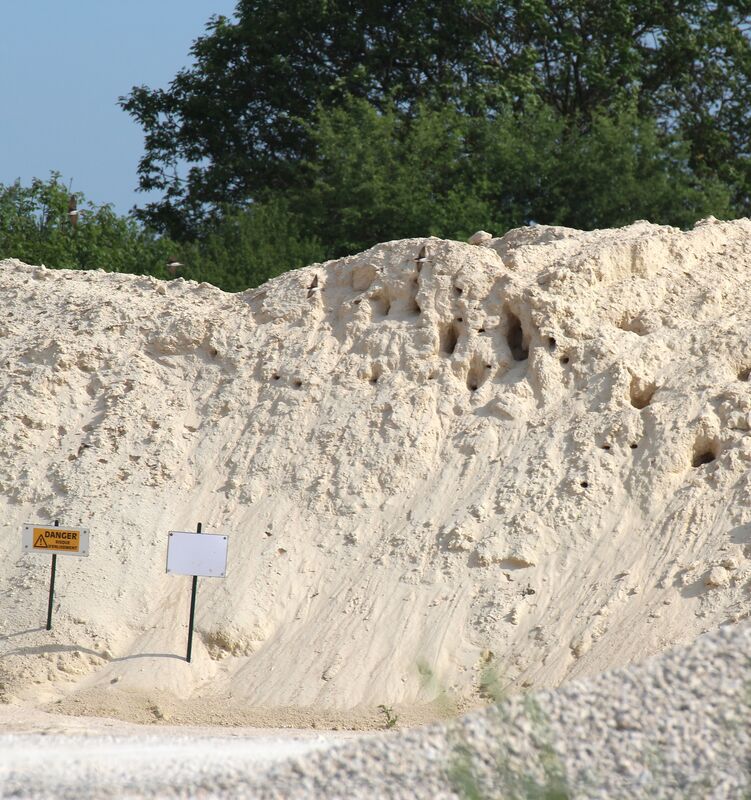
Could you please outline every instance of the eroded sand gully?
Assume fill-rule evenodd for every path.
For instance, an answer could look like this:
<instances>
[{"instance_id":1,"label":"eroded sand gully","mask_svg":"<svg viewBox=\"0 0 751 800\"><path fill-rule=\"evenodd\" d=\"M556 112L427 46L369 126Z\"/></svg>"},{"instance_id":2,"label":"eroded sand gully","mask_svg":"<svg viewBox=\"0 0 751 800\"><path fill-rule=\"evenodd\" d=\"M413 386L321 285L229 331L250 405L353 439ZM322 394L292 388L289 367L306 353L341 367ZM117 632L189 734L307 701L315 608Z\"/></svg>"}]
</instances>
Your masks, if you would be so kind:
<instances>
[{"instance_id":1,"label":"eroded sand gully","mask_svg":"<svg viewBox=\"0 0 751 800\"><path fill-rule=\"evenodd\" d=\"M751 384L751 222L706 220L688 232L641 223L617 230L586 232L540 226L513 231L483 247L426 238L383 243L362 254L284 274L256 290L230 296L208 285L95 272L54 271L10 261L0 263L0 287L5 309L0 328L0 498L0 681L3 698L73 713L112 715L132 720L230 724L373 726L382 725L381 703L414 722L488 702L483 675L495 674L508 692L548 687L642 659L749 615L751 567ZM190 581L163 574L167 530L195 528L231 534L228 578L200 581L194 662L183 663ZM49 560L20 555L20 524L57 518L92 527L91 558L59 560L54 630L43 630Z\"/></svg>"}]
</instances>

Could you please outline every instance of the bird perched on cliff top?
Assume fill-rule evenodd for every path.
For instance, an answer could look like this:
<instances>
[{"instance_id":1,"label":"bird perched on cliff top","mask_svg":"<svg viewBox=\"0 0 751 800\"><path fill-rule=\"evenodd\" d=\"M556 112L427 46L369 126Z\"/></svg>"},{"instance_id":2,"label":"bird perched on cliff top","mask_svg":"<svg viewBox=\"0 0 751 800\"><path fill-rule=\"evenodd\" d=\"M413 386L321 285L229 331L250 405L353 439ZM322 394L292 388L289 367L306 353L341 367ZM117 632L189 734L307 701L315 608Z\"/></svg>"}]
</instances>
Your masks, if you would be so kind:
<instances>
[{"instance_id":1,"label":"bird perched on cliff top","mask_svg":"<svg viewBox=\"0 0 751 800\"><path fill-rule=\"evenodd\" d=\"M309 298L313 296L319 289L319 279L317 273L313 279L308 289L307 297Z\"/></svg>"}]
</instances>

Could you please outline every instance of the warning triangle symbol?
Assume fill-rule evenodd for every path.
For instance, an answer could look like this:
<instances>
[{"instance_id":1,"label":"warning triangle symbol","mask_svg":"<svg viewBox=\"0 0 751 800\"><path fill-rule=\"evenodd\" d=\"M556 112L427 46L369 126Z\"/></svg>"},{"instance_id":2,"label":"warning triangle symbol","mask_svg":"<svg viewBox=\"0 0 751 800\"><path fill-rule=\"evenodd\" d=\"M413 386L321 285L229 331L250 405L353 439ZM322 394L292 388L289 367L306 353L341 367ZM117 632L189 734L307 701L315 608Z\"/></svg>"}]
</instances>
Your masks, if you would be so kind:
<instances>
[{"instance_id":1,"label":"warning triangle symbol","mask_svg":"<svg viewBox=\"0 0 751 800\"><path fill-rule=\"evenodd\" d=\"M48 547L44 537L41 533L33 544L35 548L46 548Z\"/></svg>"}]
</instances>

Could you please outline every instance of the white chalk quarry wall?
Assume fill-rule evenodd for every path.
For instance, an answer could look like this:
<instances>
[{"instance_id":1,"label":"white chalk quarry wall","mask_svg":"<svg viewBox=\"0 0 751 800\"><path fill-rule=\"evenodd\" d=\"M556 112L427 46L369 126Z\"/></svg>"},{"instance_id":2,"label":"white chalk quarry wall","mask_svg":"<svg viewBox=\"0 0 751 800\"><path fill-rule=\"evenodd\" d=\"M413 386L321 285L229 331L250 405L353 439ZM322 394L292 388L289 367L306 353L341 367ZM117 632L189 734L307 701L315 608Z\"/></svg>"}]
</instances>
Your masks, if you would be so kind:
<instances>
[{"instance_id":1,"label":"white chalk quarry wall","mask_svg":"<svg viewBox=\"0 0 751 800\"><path fill-rule=\"evenodd\" d=\"M7 698L50 699L87 688L229 697L238 705L351 709L359 705L426 702L442 687L468 697L477 693L482 671L490 664L512 688L553 685L653 654L751 612L751 434L751 222L707 220L689 232L642 223L618 230L586 232L544 227L518 229L482 248L431 238L388 242L355 256L288 273L255 290L231 296L207 285L112 274L45 270L8 260L0 265L0 290L5 310L0 327L0 493L4 510L0 538L0 682ZM231 534L229 577L201 582L193 665L180 662L185 640L189 580L164 575L166 531L195 528ZM60 560L55 629L43 632L48 560L20 555L20 524L58 518L92 527L92 557ZM427 244L427 261L414 260Z\"/></svg>"}]
</instances>

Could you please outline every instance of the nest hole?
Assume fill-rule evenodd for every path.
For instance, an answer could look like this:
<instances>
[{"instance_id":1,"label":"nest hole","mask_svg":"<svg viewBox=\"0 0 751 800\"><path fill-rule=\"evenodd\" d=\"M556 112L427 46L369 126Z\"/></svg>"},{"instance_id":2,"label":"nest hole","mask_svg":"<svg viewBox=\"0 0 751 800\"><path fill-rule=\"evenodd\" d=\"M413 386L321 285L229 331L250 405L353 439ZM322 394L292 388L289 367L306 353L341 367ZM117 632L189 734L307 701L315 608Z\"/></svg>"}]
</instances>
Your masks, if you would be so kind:
<instances>
[{"instance_id":1,"label":"nest hole","mask_svg":"<svg viewBox=\"0 0 751 800\"><path fill-rule=\"evenodd\" d=\"M489 373L489 366L475 357L471 362L466 381L468 389L473 392L478 390L481 385L486 381Z\"/></svg>"},{"instance_id":2,"label":"nest hole","mask_svg":"<svg viewBox=\"0 0 751 800\"><path fill-rule=\"evenodd\" d=\"M607 451L611 449L609 448L612 447L608 444L603 444L602 447L602 449Z\"/></svg>"},{"instance_id":3,"label":"nest hole","mask_svg":"<svg viewBox=\"0 0 751 800\"><path fill-rule=\"evenodd\" d=\"M293 386L298 389L302 387L303 383L301 379L295 379L293 382Z\"/></svg>"},{"instance_id":4,"label":"nest hole","mask_svg":"<svg viewBox=\"0 0 751 800\"><path fill-rule=\"evenodd\" d=\"M383 373L383 370L380 364L374 364L372 367L369 379L369 382L374 385L377 384Z\"/></svg>"},{"instance_id":5,"label":"nest hole","mask_svg":"<svg viewBox=\"0 0 751 800\"><path fill-rule=\"evenodd\" d=\"M570 363L570 358L567 356L562 356L559 360L562 365L566 365Z\"/></svg>"},{"instance_id":6,"label":"nest hole","mask_svg":"<svg viewBox=\"0 0 751 800\"><path fill-rule=\"evenodd\" d=\"M716 460L719 454L719 448L716 442L700 439L695 443L692 458L692 467L697 468L710 463Z\"/></svg>"},{"instance_id":7,"label":"nest hole","mask_svg":"<svg viewBox=\"0 0 751 800\"><path fill-rule=\"evenodd\" d=\"M384 290L377 290L371 297L371 302L374 312L381 317L387 317L391 308L391 302L388 293Z\"/></svg>"},{"instance_id":8,"label":"nest hole","mask_svg":"<svg viewBox=\"0 0 751 800\"><path fill-rule=\"evenodd\" d=\"M458 342L459 334L459 328L454 323L446 326L442 326L439 333L440 341L440 351L448 356L454 353Z\"/></svg>"},{"instance_id":9,"label":"nest hole","mask_svg":"<svg viewBox=\"0 0 751 800\"><path fill-rule=\"evenodd\" d=\"M556 340L555 338L551 336L552 337L548 337L547 341L548 347L550 351L554 351L556 347Z\"/></svg>"},{"instance_id":10,"label":"nest hole","mask_svg":"<svg viewBox=\"0 0 751 800\"><path fill-rule=\"evenodd\" d=\"M737 377L739 381L746 382L748 381L751 374L751 367L743 367L738 373Z\"/></svg>"},{"instance_id":11,"label":"nest hole","mask_svg":"<svg viewBox=\"0 0 751 800\"><path fill-rule=\"evenodd\" d=\"M588 488L589 486L589 485L588 481L582 481L579 485L583 488Z\"/></svg>"},{"instance_id":12,"label":"nest hole","mask_svg":"<svg viewBox=\"0 0 751 800\"><path fill-rule=\"evenodd\" d=\"M654 383L647 383L633 375L630 385L630 402L633 407L640 410L643 409L649 405L655 392L656 388Z\"/></svg>"},{"instance_id":13,"label":"nest hole","mask_svg":"<svg viewBox=\"0 0 751 800\"><path fill-rule=\"evenodd\" d=\"M519 361L527 360L528 356L528 349L524 343L524 335L521 323L518 317L511 312L508 312L508 326L507 339L508 345L514 360Z\"/></svg>"}]
</instances>

